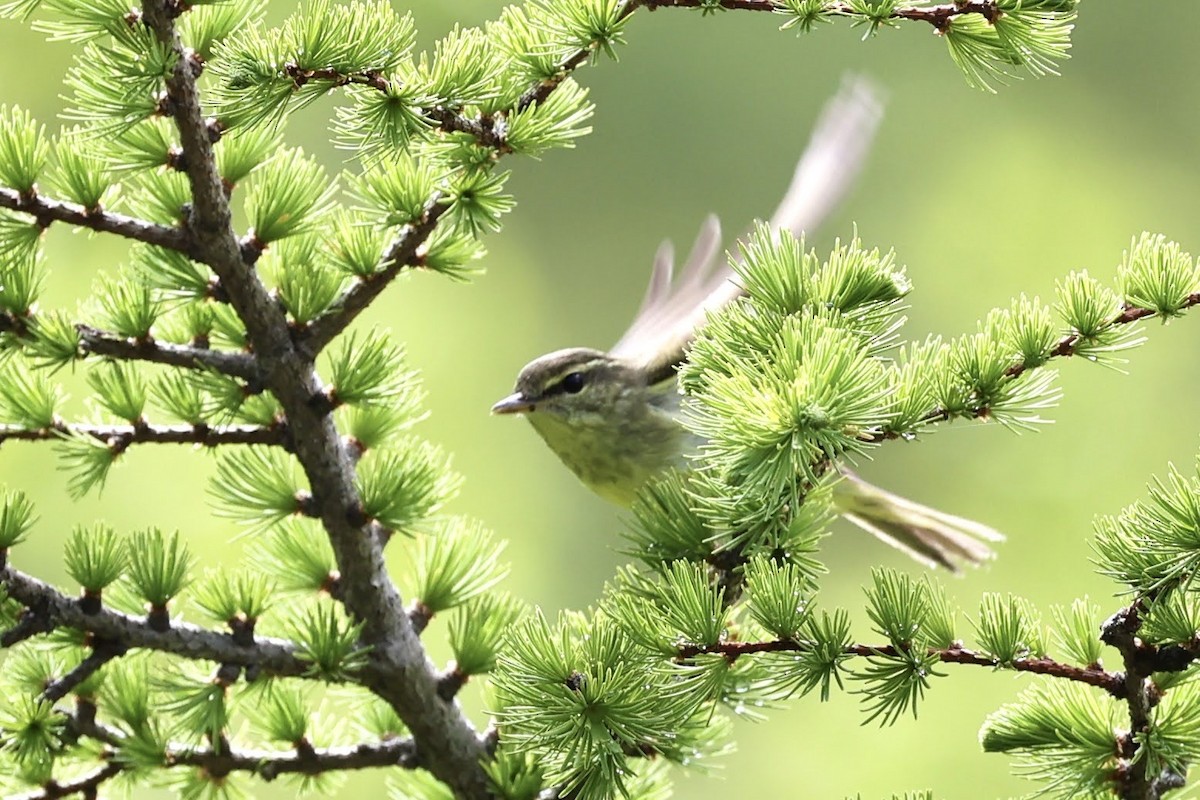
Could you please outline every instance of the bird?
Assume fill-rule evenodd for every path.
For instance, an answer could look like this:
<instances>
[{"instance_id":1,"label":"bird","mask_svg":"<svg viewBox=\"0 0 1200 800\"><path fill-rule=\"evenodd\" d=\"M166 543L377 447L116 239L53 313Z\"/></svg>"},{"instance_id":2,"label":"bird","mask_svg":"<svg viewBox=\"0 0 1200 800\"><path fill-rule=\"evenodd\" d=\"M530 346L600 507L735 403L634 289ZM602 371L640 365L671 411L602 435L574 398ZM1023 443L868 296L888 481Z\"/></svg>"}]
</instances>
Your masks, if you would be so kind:
<instances>
[{"instance_id":1,"label":"bird","mask_svg":"<svg viewBox=\"0 0 1200 800\"><path fill-rule=\"evenodd\" d=\"M663 242L654 259L650 282L635 318L617 344L607 351L585 347L559 349L534 359L520 370L513 392L491 406L492 414L524 416L559 459L590 489L621 506L630 507L642 485L671 469L687 469L689 455L704 443L682 425L677 370L687 357L687 348L708 315L745 295L729 262L719 266L722 238L719 220L711 214L703 223L677 280L671 243ZM882 118L882 93L871 79L850 75L822 110L784 196L769 222L772 232L789 232L798 237L810 232L840 203L861 171ZM988 525L933 509L871 484L841 464L832 497L840 516L926 565L958 572L963 565L977 565L995 556L990 544L1004 538Z\"/></svg>"}]
</instances>

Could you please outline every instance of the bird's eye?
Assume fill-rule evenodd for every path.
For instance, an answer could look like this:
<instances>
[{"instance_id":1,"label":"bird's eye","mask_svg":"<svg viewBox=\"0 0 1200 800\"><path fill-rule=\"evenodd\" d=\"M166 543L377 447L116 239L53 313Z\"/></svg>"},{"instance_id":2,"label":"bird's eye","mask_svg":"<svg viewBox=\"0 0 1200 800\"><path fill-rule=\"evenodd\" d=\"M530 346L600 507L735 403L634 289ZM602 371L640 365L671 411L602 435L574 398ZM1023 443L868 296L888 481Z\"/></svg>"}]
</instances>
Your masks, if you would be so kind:
<instances>
[{"instance_id":1,"label":"bird's eye","mask_svg":"<svg viewBox=\"0 0 1200 800\"><path fill-rule=\"evenodd\" d=\"M585 375L581 372L573 372L562 378L559 384L563 391L573 394L580 392L583 388L585 384Z\"/></svg>"}]
</instances>

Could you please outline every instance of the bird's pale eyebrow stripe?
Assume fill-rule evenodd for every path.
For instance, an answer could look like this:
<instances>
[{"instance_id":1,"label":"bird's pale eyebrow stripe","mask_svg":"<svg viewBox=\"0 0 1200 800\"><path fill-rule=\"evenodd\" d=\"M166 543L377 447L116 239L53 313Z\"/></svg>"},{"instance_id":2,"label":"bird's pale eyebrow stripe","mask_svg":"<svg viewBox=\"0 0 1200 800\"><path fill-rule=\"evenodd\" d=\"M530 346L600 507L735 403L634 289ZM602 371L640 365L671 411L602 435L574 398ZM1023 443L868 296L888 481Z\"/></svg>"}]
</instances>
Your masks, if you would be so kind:
<instances>
[{"instance_id":1,"label":"bird's pale eyebrow stripe","mask_svg":"<svg viewBox=\"0 0 1200 800\"><path fill-rule=\"evenodd\" d=\"M578 372L588 373L605 366L607 362L603 359L594 359L584 362L577 362L562 368L544 383L543 394L557 394L560 390L561 382L570 374Z\"/></svg>"},{"instance_id":2,"label":"bird's pale eyebrow stripe","mask_svg":"<svg viewBox=\"0 0 1200 800\"><path fill-rule=\"evenodd\" d=\"M587 373L604 366L607 362L602 359L593 359L586 362L575 363L560 369L548 383L552 385L559 383L568 375L578 372L582 372Z\"/></svg>"}]
</instances>

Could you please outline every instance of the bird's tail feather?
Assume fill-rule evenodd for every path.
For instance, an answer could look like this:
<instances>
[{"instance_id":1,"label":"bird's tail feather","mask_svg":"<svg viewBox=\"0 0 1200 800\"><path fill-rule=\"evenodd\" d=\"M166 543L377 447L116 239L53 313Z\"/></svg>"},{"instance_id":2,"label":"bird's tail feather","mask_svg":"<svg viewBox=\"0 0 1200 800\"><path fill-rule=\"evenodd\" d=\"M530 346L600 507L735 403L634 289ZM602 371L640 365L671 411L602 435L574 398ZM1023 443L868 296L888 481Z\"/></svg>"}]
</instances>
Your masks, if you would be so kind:
<instances>
[{"instance_id":1,"label":"bird's tail feather","mask_svg":"<svg viewBox=\"0 0 1200 800\"><path fill-rule=\"evenodd\" d=\"M841 478L834 488L834 501L844 518L923 563L957 572L964 564L977 565L995 556L988 543L1002 541L1004 537L992 528L974 521L942 512L896 495L869 483L851 472L843 470Z\"/></svg>"}]
</instances>

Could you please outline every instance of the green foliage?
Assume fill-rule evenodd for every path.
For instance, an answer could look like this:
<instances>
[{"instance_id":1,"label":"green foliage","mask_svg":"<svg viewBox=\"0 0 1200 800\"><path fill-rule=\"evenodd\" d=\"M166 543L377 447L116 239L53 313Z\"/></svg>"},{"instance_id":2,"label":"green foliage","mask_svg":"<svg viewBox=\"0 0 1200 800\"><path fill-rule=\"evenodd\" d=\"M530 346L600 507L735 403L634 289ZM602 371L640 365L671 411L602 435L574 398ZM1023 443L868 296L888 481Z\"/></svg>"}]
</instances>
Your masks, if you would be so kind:
<instances>
[{"instance_id":1,"label":"green foliage","mask_svg":"<svg viewBox=\"0 0 1200 800\"><path fill-rule=\"evenodd\" d=\"M168 372L159 376L149 387L150 394L156 404L181 421L194 425L203 423L208 413L208 405L199 385L187 376L176 372Z\"/></svg>"},{"instance_id":2,"label":"green foliage","mask_svg":"<svg viewBox=\"0 0 1200 800\"><path fill-rule=\"evenodd\" d=\"M18 490L6 490L0 496L0 550L5 550L14 546L24 540L29 530L37 519L33 505L26 495Z\"/></svg>"},{"instance_id":3,"label":"green foliage","mask_svg":"<svg viewBox=\"0 0 1200 800\"><path fill-rule=\"evenodd\" d=\"M502 191L510 173L479 169L461 171L451 176L447 193L450 201L449 216L454 225L467 231L473 236L478 237L488 230L495 231L500 230L500 218L515 207L514 199Z\"/></svg>"},{"instance_id":4,"label":"green foliage","mask_svg":"<svg viewBox=\"0 0 1200 800\"><path fill-rule=\"evenodd\" d=\"M207 572L194 591L193 599L214 621L229 622L235 620L256 621L271 607L275 589L273 581L260 573L253 571L243 571L235 573L222 569Z\"/></svg>"},{"instance_id":5,"label":"green foliage","mask_svg":"<svg viewBox=\"0 0 1200 800\"><path fill-rule=\"evenodd\" d=\"M71 576L87 592L98 593L119 579L125 572L128 561L128 552L124 541L111 526L101 523L95 523L90 526L75 526L64 548L64 565Z\"/></svg>"},{"instance_id":6,"label":"green foliage","mask_svg":"<svg viewBox=\"0 0 1200 800\"><path fill-rule=\"evenodd\" d=\"M116 448L85 433L75 432L63 436L56 448L60 457L60 470L69 473L68 491L72 498L77 499L81 498L94 488L102 489L106 481L109 471L116 462L120 454Z\"/></svg>"},{"instance_id":7,"label":"green foliage","mask_svg":"<svg viewBox=\"0 0 1200 800\"><path fill-rule=\"evenodd\" d=\"M594 107L587 99L587 91L572 80L566 80L544 101L518 110L507 118L508 125L504 141L514 152L537 156L548 149L573 147L576 139L591 133L591 128L584 124L593 115Z\"/></svg>"},{"instance_id":8,"label":"green foliage","mask_svg":"<svg viewBox=\"0 0 1200 800\"><path fill-rule=\"evenodd\" d=\"M1075 354L1099 363L1110 364L1114 362L1114 354L1139 345L1143 340L1136 325L1114 325L1113 321L1123 312L1123 303L1117 294L1090 276L1086 271L1072 273L1057 285L1057 309L1076 339L1073 344Z\"/></svg>"},{"instance_id":9,"label":"green foliage","mask_svg":"<svg viewBox=\"0 0 1200 800\"><path fill-rule=\"evenodd\" d=\"M67 83L73 90L71 104L63 115L68 119L80 122L95 136L118 135L158 113L158 99L165 85L165 79L174 65L174 53L165 45L157 41L150 29L141 25L129 26L122 20L112 19L106 33L115 34L110 40L99 39L87 43L76 57L76 65L68 74Z\"/></svg>"},{"instance_id":10,"label":"green foliage","mask_svg":"<svg viewBox=\"0 0 1200 800\"><path fill-rule=\"evenodd\" d=\"M325 589L336 569L333 553L327 537L311 523L300 519L290 519L273 526L269 532L256 538L256 546L252 553L252 560L256 567L272 578L277 589L282 592L294 592L311 593Z\"/></svg>"},{"instance_id":11,"label":"green foliage","mask_svg":"<svg viewBox=\"0 0 1200 800\"><path fill-rule=\"evenodd\" d=\"M223 136L216 150L217 164L222 180L231 187L236 187L256 170L281 148L281 140L277 134L266 128L253 128L234 131Z\"/></svg>"},{"instance_id":12,"label":"green foliage","mask_svg":"<svg viewBox=\"0 0 1200 800\"><path fill-rule=\"evenodd\" d=\"M51 174L52 184L63 196L89 210L97 210L103 205L102 200L110 194L111 184L105 160L91 147L87 133L77 126L63 132L55 143L54 152L54 168Z\"/></svg>"},{"instance_id":13,"label":"green foliage","mask_svg":"<svg viewBox=\"0 0 1200 800\"><path fill-rule=\"evenodd\" d=\"M131 263L132 271L142 284L154 290L162 297L170 301L201 300L208 296L214 280L211 270L206 266L189 258L181 252L151 246L139 245L131 249Z\"/></svg>"},{"instance_id":14,"label":"green foliage","mask_svg":"<svg viewBox=\"0 0 1200 800\"><path fill-rule=\"evenodd\" d=\"M1096 665L1101 662L1102 645L1098 638L1100 608L1085 597L1074 601L1069 609L1054 607L1052 611L1056 626L1057 640L1060 646L1075 663L1082 666Z\"/></svg>"},{"instance_id":15,"label":"green foliage","mask_svg":"<svg viewBox=\"0 0 1200 800\"><path fill-rule=\"evenodd\" d=\"M88 373L88 381L94 391L97 402L113 415L133 425L141 421L147 398L147 388L139 372L129 364L120 362L111 362L98 366Z\"/></svg>"},{"instance_id":16,"label":"green foliage","mask_svg":"<svg viewBox=\"0 0 1200 800\"><path fill-rule=\"evenodd\" d=\"M397 398L387 405L356 407L344 407L346 412L339 416L343 421L340 427L355 442L365 450L382 447L394 440L397 435L425 417L419 408L424 393L415 379L409 385L411 390L405 395Z\"/></svg>"},{"instance_id":17,"label":"green foliage","mask_svg":"<svg viewBox=\"0 0 1200 800\"><path fill-rule=\"evenodd\" d=\"M522 602L506 594L485 593L468 600L456 609L450 618L448 636L454 656L456 669L464 675L473 676L488 673L495 669L502 645L512 628L528 611Z\"/></svg>"},{"instance_id":18,"label":"green foliage","mask_svg":"<svg viewBox=\"0 0 1200 800\"><path fill-rule=\"evenodd\" d=\"M12 359L0 369L3 373L0 377L0 421L28 429L43 429L53 427L58 419L57 410L63 400L62 390L58 385L50 382L44 370L32 371L18 360Z\"/></svg>"},{"instance_id":19,"label":"green foliage","mask_svg":"<svg viewBox=\"0 0 1200 800\"><path fill-rule=\"evenodd\" d=\"M155 527L130 534L128 542L128 550L137 556L128 560L128 577L141 598L153 608L164 608L187 584L193 559L177 530L168 536Z\"/></svg>"},{"instance_id":20,"label":"green foliage","mask_svg":"<svg viewBox=\"0 0 1200 800\"><path fill-rule=\"evenodd\" d=\"M143 172L128 180L125 184L128 190L125 196L131 212L150 221L170 226L186 224L191 199L190 189L186 176L178 172L163 172Z\"/></svg>"},{"instance_id":21,"label":"green foliage","mask_svg":"<svg viewBox=\"0 0 1200 800\"><path fill-rule=\"evenodd\" d=\"M54 711L53 704L42 700L31 694L23 693L6 698L0 707L0 735L3 739L7 750L11 752L27 778L37 775L48 777L54 753L58 751L66 735L64 719Z\"/></svg>"},{"instance_id":22,"label":"green foliage","mask_svg":"<svg viewBox=\"0 0 1200 800\"><path fill-rule=\"evenodd\" d=\"M345 276L330 267L318 254L319 244L317 235L311 234L289 238L272 246L260 263L260 270L267 275L272 275L278 295L286 312L298 323L306 324L328 312L339 300L345 287Z\"/></svg>"},{"instance_id":23,"label":"green foliage","mask_svg":"<svg viewBox=\"0 0 1200 800\"><path fill-rule=\"evenodd\" d=\"M351 623L337 605L327 599L311 606L293 620L291 633L298 646L298 657L310 664L308 674L313 677L332 682L340 682L365 665L369 651L360 644L362 623Z\"/></svg>"},{"instance_id":24,"label":"green foliage","mask_svg":"<svg viewBox=\"0 0 1200 800\"><path fill-rule=\"evenodd\" d=\"M489 590L506 576L509 568L498 561L505 545L495 543L490 532L477 522L459 517L453 517L437 532L420 535L415 538L411 561L413 574L411 595L433 615L461 605Z\"/></svg>"},{"instance_id":25,"label":"green foliage","mask_svg":"<svg viewBox=\"0 0 1200 800\"><path fill-rule=\"evenodd\" d=\"M619 0L582 0L578 2L555 2L545 4L549 22L559 41L573 50L591 50L616 60L616 46L624 43L623 29L629 17L624 12L624 4Z\"/></svg>"},{"instance_id":26,"label":"green foliage","mask_svg":"<svg viewBox=\"0 0 1200 800\"><path fill-rule=\"evenodd\" d=\"M367 277L379 271L381 256L386 246L388 235L386 227L367 224L357 224L350 214L339 214L332 226L324 253L333 267L349 276L360 277Z\"/></svg>"},{"instance_id":27,"label":"green foliage","mask_svg":"<svg viewBox=\"0 0 1200 800\"><path fill-rule=\"evenodd\" d=\"M983 597L976 626L978 639L981 649L1002 664L1011 664L1015 659L1034 658L1045 655L1044 639L1039 618L1028 600L1010 595L1006 597L990 592Z\"/></svg>"},{"instance_id":28,"label":"green foliage","mask_svg":"<svg viewBox=\"0 0 1200 800\"><path fill-rule=\"evenodd\" d=\"M1117 272L1118 290L1126 304L1150 310L1165 320L1179 315L1184 308L1200 300L1200 266L1177 243L1169 241L1163 236L1144 233L1131 243L1130 249L1126 251Z\"/></svg>"},{"instance_id":29,"label":"green foliage","mask_svg":"<svg viewBox=\"0 0 1200 800\"><path fill-rule=\"evenodd\" d=\"M426 442L407 437L382 449L369 451L360 464L358 475L358 489L366 515L396 532L411 532L414 525L426 519L440 508L457 490L460 480L459 476L449 470L447 459L440 449Z\"/></svg>"},{"instance_id":30,"label":"green foliage","mask_svg":"<svg viewBox=\"0 0 1200 800\"><path fill-rule=\"evenodd\" d=\"M532 753L543 767L546 784L566 786L582 799L597 800L628 786L633 773L628 753L658 752L670 759L703 757L697 730L688 724L698 714L709 715L700 705L715 687L712 678L724 659L686 667L661 660L653 651L640 646L622 632L622 627L600 613L587 620L581 615L565 615L553 627L539 612L514 628L501 655L494 681L502 739L515 752Z\"/></svg>"},{"instance_id":31,"label":"green foliage","mask_svg":"<svg viewBox=\"0 0 1200 800\"><path fill-rule=\"evenodd\" d=\"M718 545L717 535L696 511L694 499L687 492L687 477L682 473L672 471L648 483L638 494L632 507L633 515L625 535L630 543L629 554L651 567L678 560L702 561L712 555Z\"/></svg>"},{"instance_id":32,"label":"green foliage","mask_svg":"<svg viewBox=\"0 0 1200 800\"><path fill-rule=\"evenodd\" d=\"M294 461L287 453L275 448L259 446L253 446L226 451L218 460L217 471L210 485L210 493L217 505L217 513L233 518L253 531L260 531L302 511L301 491Z\"/></svg>"},{"instance_id":33,"label":"green foliage","mask_svg":"<svg viewBox=\"0 0 1200 800\"><path fill-rule=\"evenodd\" d=\"M1100 516L1095 521L1096 536L1095 543L1100 572L1142 594L1153 594L1162 589L1178 586L1187 589L1191 587L1200 563L1200 477L1186 477L1172 465L1165 479L1156 478L1149 488L1149 499L1128 505L1118 516Z\"/></svg>"},{"instance_id":34,"label":"green foliage","mask_svg":"<svg viewBox=\"0 0 1200 800\"><path fill-rule=\"evenodd\" d=\"M176 718L178 726L189 733L200 734L216 744L216 749L221 749L221 741L230 716L228 689L218 679L196 680L195 676L183 674L168 675L154 677L153 682L161 691L164 699L164 711Z\"/></svg>"},{"instance_id":35,"label":"green foliage","mask_svg":"<svg viewBox=\"0 0 1200 800\"><path fill-rule=\"evenodd\" d=\"M1057 63L1067 58L1075 14L1072 3L1061 3L1055 9L1038 8L1021 0L1011 0L998 4L1000 12L992 21L981 15L970 14L954 17L942 32L950 55L972 86L994 92L992 81L1002 83L1013 75L1012 67L1020 67L1035 77L1058 74Z\"/></svg>"},{"instance_id":36,"label":"green foliage","mask_svg":"<svg viewBox=\"0 0 1200 800\"><path fill-rule=\"evenodd\" d=\"M79 332L68 316L61 312L53 311L40 313L31 325L28 338L24 343L25 352L35 367L55 370L74 362L79 356Z\"/></svg>"},{"instance_id":37,"label":"green foliage","mask_svg":"<svg viewBox=\"0 0 1200 800\"><path fill-rule=\"evenodd\" d=\"M343 338L338 349L330 356L331 384L330 391L339 403L361 406L378 406L407 405L416 389L416 374L405 367L403 350L380 332L374 331L361 336L355 331Z\"/></svg>"},{"instance_id":38,"label":"green foliage","mask_svg":"<svg viewBox=\"0 0 1200 800\"><path fill-rule=\"evenodd\" d=\"M985 751L1016 753L1023 771L1045 784L1045 789L1056 797L1110 797L1117 764L1115 743L1120 722L1121 707L1116 701L1101 696L1087 687L1064 681L1040 681L1025 689L1018 700L989 715L981 733L981 743Z\"/></svg>"},{"instance_id":39,"label":"green foliage","mask_svg":"<svg viewBox=\"0 0 1200 800\"><path fill-rule=\"evenodd\" d=\"M258 22L265 11L265 4L248 0L227 0L223 2L193 4L179 20L180 38L206 61L211 61L216 44L228 38L237 30ZM229 177L222 171L223 177Z\"/></svg>"},{"instance_id":40,"label":"green foliage","mask_svg":"<svg viewBox=\"0 0 1200 800\"><path fill-rule=\"evenodd\" d=\"M748 562L745 568L745 584L749 596L748 607L753 618L777 639L796 641L808 627L811 613L811 594L816 590L815 575L806 574L794 563L780 563L760 557Z\"/></svg>"},{"instance_id":41,"label":"green foliage","mask_svg":"<svg viewBox=\"0 0 1200 800\"><path fill-rule=\"evenodd\" d=\"M422 218L431 204L441 197L435 193L440 165L430 159L417 160L409 156L401 156L373 166L362 174L351 180L350 188L362 205L358 210L362 211L369 221L382 228L412 223ZM338 258L339 263L363 266L349 269L354 274L370 274L376 264L367 265L357 258ZM337 238L344 243L343 248L356 243L351 236L352 229L344 229ZM367 235L360 232L356 235L360 239Z\"/></svg>"},{"instance_id":42,"label":"green foliage","mask_svg":"<svg viewBox=\"0 0 1200 800\"><path fill-rule=\"evenodd\" d=\"M10 252L0 252L0 308L18 317L26 317L40 294L45 273L45 269L41 252L37 247L37 239L20 242Z\"/></svg>"},{"instance_id":43,"label":"green foliage","mask_svg":"<svg viewBox=\"0 0 1200 800\"><path fill-rule=\"evenodd\" d=\"M259 707L259 715L256 720L257 725L269 740L295 745L306 738L309 722L309 710L304 696L298 688L288 683L278 682L272 684L263 703Z\"/></svg>"},{"instance_id":44,"label":"green foliage","mask_svg":"<svg viewBox=\"0 0 1200 800\"><path fill-rule=\"evenodd\" d=\"M162 305L153 295L150 286L133 276L123 279L106 282L97 288L96 297L101 309L102 324L108 329L130 339L148 339L152 328L162 312Z\"/></svg>"},{"instance_id":45,"label":"green foliage","mask_svg":"<svg viewBox=\"0 0 1200 800\"><path fill-rule=\"evenodd\" d=\"M364 535L380 535L379 526L414 535L403 544L416 608L448 615L454 679L491 673L500 749L486 769L500 797L665 798L664 761L695 763L720 750L728 707L739 716L789 696L858 680L869 718L889 722L916 707L946 650L963 654L944 587L879 570L867 591L868 617L881 642L854 644L845 610L817 610L818 544L833 513L837 460L954 418L995 419L1014 429L1031 427L1058 397L1047 362L1071 354L1103 362L1138 342L1136 318L1176 316L1197 303L1200 269L1179 246L1153 235L1135 239L1118 271L1116 291L1080 272L1060 283L1055 307L1022 296L963 337L902 343L900 304L912 287L893 253L865 247L856 236L821 258L802 241L758 227L735 263L748 297L714 316L695 344L682 374L688 427L707 441L692 472L657 480L634 504L629 547L646 571L623 570L597 610L549 621L493 588L506 572L490 534L462 517L437 518L459 482L439 449L401 433L420 417L420 392L399 348L381 334L347 334L328 356L329 400L356 471ZM460 278L513 204L499 160L510 153L536 156L586 135L593 106L568 73L589 54L614 56L634 7L620 0L540 0L509 8L485 28L457 28L418 55L413 21L381 0L311 1L274 30L263 23L264 3L239 1L174 7L176 32L204 68L201 96L225 191L241 195L251 230L241 244L286 314L295 344L336 313L346 291L413 266ZM165 85L176 56L126 3L14 0L1 13L38 13L38 28L83 50L69 80L75 121L52 148L27 112L0 108L0 185L30 196L39 181L93 213L120 195L129 213L160 225L192 227L193 199ZM252 445L223 452L210 490L219 512L258 532L248 571L210 571L190 595L205 614L238 630L258 622L293 638L311 676L329 682L360 681L369 662L361 624L341 604L346 585L327 535L308 516L326 508L320 487L307 488L288 449ZM115 733L105 745L125 767L170 765L178 737L221 751L245 718L301 757L324 728L309 693L290 680L267 679L243 691L223 678L176 671L176 660L140 654L122 658L76 692L96 696ZM774 10L801 33L843 15L872 34L909 16L932 20L970 82L983 86L1017 69L1046 75L1065 57L1075 4L1067 0L997 0L992 4L904 5L893 0L783 0ZM1173 471L1145 502L1097 525L1102 569L1127 584L1144 604L1142 642L1194 646L1200 612L1192 592L1200 484ZM130 276L98 282L99 324L143 346L174 340L264 355L239 314L233 280L219 286L210 268L176 251L140 244L132 250ZM62 432L62 390L44 374L80 357L80 334L67 316L36 310L42 274L39 225L0 211L0 306L8 315L0 420L17 428ZM1090 689L1046 683L992 717L983 733L986 748L1019 753L1053 791L1101 794L1114 786L1122 708ZM142 433L147 399L195 427L242 421L291 432L279 402L255 380L113 362L86 371L93 402ZM116 608L163 610L188 584L191 558L180 537L149 528L125 539L101 524L72 531L63 560L72 578ZM9 694L0 712L3 745L20 763L20 776L50 787L52 761L70 742L58 712L30 697L86 653L80 632L58 633L48 649L25 647L6 663L23 694ZM1150 725L1132 738L1151 769L1183 772L1198 755L1200 684L1188 673L1154 680L1163 694ZM334 133L364 167L346 180L359 208L333 210L336 182L298 149L281 149L280 127L289 112L344 88ZM975 623L982 655L1006 665L1044 655L1042 626L1026 600L988 594ZM75 494L101 483L128 443L77 434L60 443ZM1095 607L1079 601L1054 615L1063 650L1083 666L1100 662ZM19 543L33 519L24 496L14 492L0 511L0 549ZM382 740L406 734L395 709L377 701L363 710L363 727ZM184 796L233 794L231 777L192 770L176 786ZM405 797L446 798L448 788L415 770L399 780ZM11 601L2 607L6 626L17 620Z\"/></svg>"},{"instance_id":46,"label":"green foliage","mask_svg":"<svg viewBox=\"0 0 1200 800\"><path fill-rule=\"evenodd\" d=\"M924 629L931 610L929 585L892 570L872 570L872 585L866 589L868 604L867 610L875 631L885 637L891 650L877 650L867 657L867 667L857 676L870 687L864 698L868 708L868 721L879 719L885 724L892 724L909 709L916 715L918 702L923 697L931 676L940 675L934 668L940 659L931 650L933 643L926 635Z\"/></svg>"},{"instance_id":47,"label":"green foliage","mask_svg":"<svg viewBox=\"0 0 1200 800\"><path fill-rule=\"evenodd\" d=\"M29 112L20 108L0 104L0 184L13 188L24 195L32 193L50 153L50 143L46 140L44 126L36 122Z\"/></svg>"},{"instance_id":48,"label":"green foliage","mask_svg":"<svg viewBox=\"0 0 1200 800\"><path fill-rule=\"evenodd\" d=\"M246 197L246 210L254 237L263 245L313 230L318 223L320 216L331 209L334 188L325 177L323 168L314 160L306 157L300 148L280 151L256 172Z\"/></svg>"},{"instance_id":49,"label":"green foliage","mask_svg":"<svg viewBox=\"0 0 1200 800\"><path fill-rule=\"evenodd\" d=\"M1149 642L1178 644L1189 646L1195 641L1200 628L1200 598L1196 597L1195 593L1173 589L1160 594L1149 606L1143 616L1139 635Z\"/></svg>"},{"instance_id":50,"label":"green foliage","mask_svg":"<svg viewBox=\"0 0 1200 800\"><path fill-rule=\"evenodd\" d=\"M344 5L322 0L307 3L275 30L266 29L259 21L239 29L213 48L212 72L216 79L215 104L217 115L227 127L253 126L264 123L277 124L287 112L305 106L345 82L343 76L385 75L394 72L411 50L416 34L409 15L398 15L387 2L365 2L358 0Z\"/></svg>"}]
</instances>

